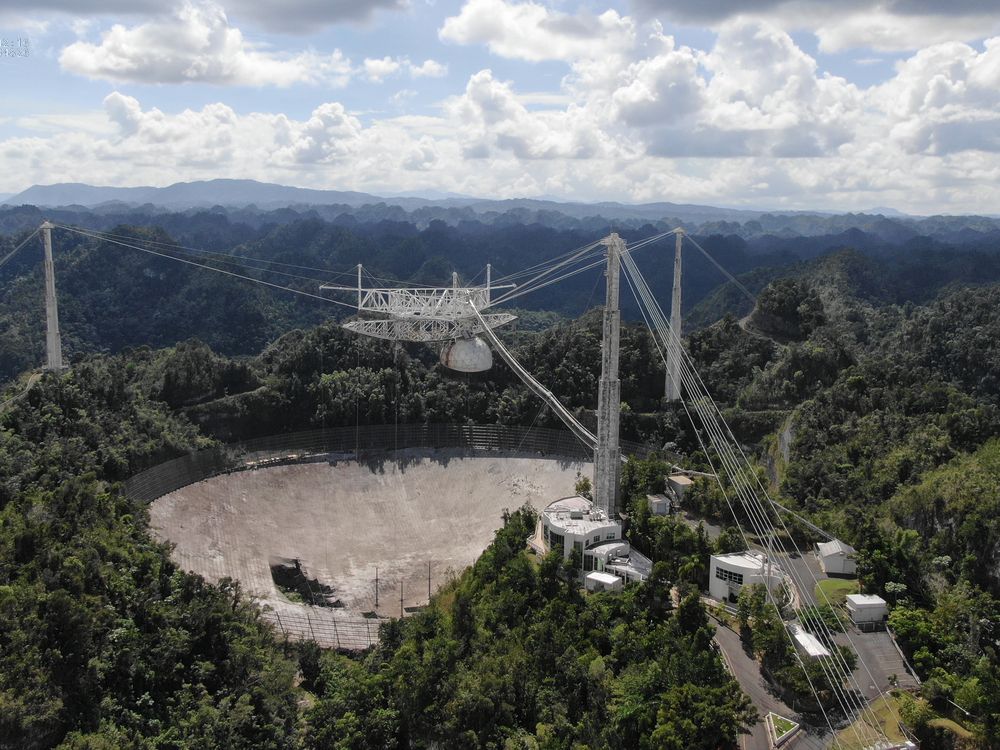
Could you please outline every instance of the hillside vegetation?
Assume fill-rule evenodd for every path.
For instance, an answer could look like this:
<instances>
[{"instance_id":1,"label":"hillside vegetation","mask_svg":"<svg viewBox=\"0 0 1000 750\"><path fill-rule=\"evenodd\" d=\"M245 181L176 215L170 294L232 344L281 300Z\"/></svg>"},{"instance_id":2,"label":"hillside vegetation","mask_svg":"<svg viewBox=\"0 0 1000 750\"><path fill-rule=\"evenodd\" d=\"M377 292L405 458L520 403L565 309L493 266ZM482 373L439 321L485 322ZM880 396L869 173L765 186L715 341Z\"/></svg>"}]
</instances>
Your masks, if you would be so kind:
<instances>
[{"instance_id":1,"label":"hillside vegetation","mask_svg":"<svg viewBox=\"0 0 1000 750\"><path fill-rule=\"evenodd\" d=\"M738 535L727 529L716 545L677 521L651 518L633 503L632 540L656 561L653 579L617 597L580 595L554 559L533 560L523 553L531 512L512 508L488 551L417 616L386 626L380 647L354 658L279 642L232 581L213 586L178 569L149 535L145 511L122 498L119 482L141 469L213 442L301 429L362 423L469 421L553 425L553 419L499 362L489 373L467 376L444 371L426 346L400 347L351 336L317 309L201 272L81 241L62 251L67 335L76 352L72 369L43 377L0 415L0 748L450 747L493 748L730 748L754 716L709 645L706 615L694 592L706 581L708 553L738 546ZM1000 746L1000 530L997 526L1000 466L1000 295L986 254L972 286L973 256L954 255L948 284L928 273L922 285L912 269L944 267L942 248L910 265L847 249L761 274L758 309L743 326L732 314L691 333L690 354L750 454L759 458L780 499L858 548L862 587L891 601L891 625L924 680L921 698L900 707L927 747L954 747L949 721L967 728L978 747ZM315 221L273 227L267 238L239 239L240 252L279 253L290 263L341 263L397 251L402 275L427 271L442 247L455 258L479 228L406 228L395 241L387 224L352 231ZM568 294L535 303L572 316L570 321L529 313L527 324L506 334L520 360L585 420L591 420L599 371L599 316ZM622 346L623 435L680 453L692 468L709 465L682 410L662 404L663 375L645 330L628 324ZM35 361L36 272L11 262L0 303L5 371L12 375ZM513 227L467 250L471 266L504 247L518 246L522 265L538 251L528 240L555 233L546 227ZM633 462L623 478L627 501L662 488L663 464ZM717 490L704 483L692 496L700 511L726 524L732 521ZM780 669L787 659L762 629L754 646ZM665 596L668 582L680 585L679 607Z\"/></svg>"}]
</instances>

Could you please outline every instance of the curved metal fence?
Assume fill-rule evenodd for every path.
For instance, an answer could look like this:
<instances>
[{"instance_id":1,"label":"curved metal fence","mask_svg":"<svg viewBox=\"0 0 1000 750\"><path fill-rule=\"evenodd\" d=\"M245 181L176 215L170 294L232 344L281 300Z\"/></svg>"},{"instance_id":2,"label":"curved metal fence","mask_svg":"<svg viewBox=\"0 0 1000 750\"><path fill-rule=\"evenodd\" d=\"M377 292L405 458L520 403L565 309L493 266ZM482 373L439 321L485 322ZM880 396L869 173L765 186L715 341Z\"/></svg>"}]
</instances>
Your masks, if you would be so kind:
<instances>
[{"instance_id":1,"label":"curved metal fence","mask_svg":"<svg viewBox=\"0 0 1000 750\"><path fill-rule=\"evenodd\" d=\"M580 460L593 460L592 451L566 430L534 427L468 424L406 424L402 425L376 425L322 429L268 436L197 451L160 464L135 475L125 482L124 493L134 501L148 503L175 490L217 475L266 466L307 461L314 457L332 455L350 459L365 459L397 450L412 449L462 449L472 451L499 451L524 453ZM644 456L650 451L641 444L623 441L622 450L626 453Z\"/></svg>"}]
</instances>

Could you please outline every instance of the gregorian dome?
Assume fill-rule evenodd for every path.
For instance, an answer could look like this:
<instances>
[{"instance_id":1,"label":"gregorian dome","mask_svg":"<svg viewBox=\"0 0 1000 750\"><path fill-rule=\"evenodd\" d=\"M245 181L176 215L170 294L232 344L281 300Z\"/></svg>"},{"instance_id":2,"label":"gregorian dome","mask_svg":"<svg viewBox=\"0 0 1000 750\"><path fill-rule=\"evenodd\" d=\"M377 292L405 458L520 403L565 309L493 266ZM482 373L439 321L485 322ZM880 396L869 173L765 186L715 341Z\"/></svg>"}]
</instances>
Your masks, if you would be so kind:
<instances>
[{"instance_id":1,"label":"gregorian dome","mask_svg":"<svg viewBox=\"0 0 1000 750\"><path fill-rule=\"evenodd\" d=\"M489 370L493 363L492 353L488 345L478 336L453 339L444 345L440 354L440 360L441 364L456 371L469 373Z\"/></svg>"}]
</instances>

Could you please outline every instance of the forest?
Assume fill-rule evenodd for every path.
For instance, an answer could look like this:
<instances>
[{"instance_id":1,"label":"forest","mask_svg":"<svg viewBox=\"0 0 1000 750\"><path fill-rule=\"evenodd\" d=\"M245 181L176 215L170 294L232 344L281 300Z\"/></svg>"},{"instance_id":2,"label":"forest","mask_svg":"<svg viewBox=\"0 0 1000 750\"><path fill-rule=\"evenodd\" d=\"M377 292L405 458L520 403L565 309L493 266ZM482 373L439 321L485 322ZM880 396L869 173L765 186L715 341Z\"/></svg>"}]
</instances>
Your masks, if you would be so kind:
<instances>
[{"instance_id":1,"label":"forest","mask_svg":"<svg viewBox=\"0 0 1000 750\"><path fill-rule=\"evenodd\" d=\"M23 388L41 355L40 274L34 261L19 257L0 270L0 363L7 388L0 429L0 748L350 748L389 747L550 748L735 748L738 735L757 719L712 648L708 614L697 598L713 543L682 525L633 510L632 541L656 561L653 578L618 595L582 596L554 558L535 559L523 553L532 511L512 507L489 549L419 615L385 625L380 645L362 656L338 654L277 639L233 581L214 586L177 568L149 532L145 509L128 503L120 484L138 470L213 443L314 427L399 422L486 422L558 426L502 364L476 376L448 373L426 346L392 347L349 335L326 307L100 242L69 237L56 255L64 326L72 366ZM924 682L919 696L906 705L904 718L928 748L1000 747L1000 390L1000 254L917 238L906 248L835 247L823 252L753 251L736 235L714 235L702 243L758 294L753 314L731 288L692 260L686 346L704 380L780 500L857 547L863 588L892 602L890 623ZM120 226L115 233L311 267L342 270L360 260L388 278L443 280L454 268L469 279L493 261L499 275L587 242L590 236L538 225L499 227L373 223L346 227L317 218L239 234L228 221L181 236L158 227ZM525 298L518 327L504 334L522 363L586 421L592 420L599 369L599 280L591 276L577 288L539 299ZM680 454L694 467L706 461L684 412L662 402L663 371L646 330L630 321L622 334L623 436ZM635 462L623 478L625 497L634 501L663 481L659 467ZM732 523L718 491L706 483L694 498L705 516ZM786 655L768 645L766 625L754 646L779 667ZM941 728L940 718L958 719L973 737L962 740ZM679 601L664 596L667 582L679 584ZM716 548L728 552L733 536L724 533ZM748 600L746 618L766 621ZM24 232L3 239L9 249Z\"/></svg>"}]
</instances>

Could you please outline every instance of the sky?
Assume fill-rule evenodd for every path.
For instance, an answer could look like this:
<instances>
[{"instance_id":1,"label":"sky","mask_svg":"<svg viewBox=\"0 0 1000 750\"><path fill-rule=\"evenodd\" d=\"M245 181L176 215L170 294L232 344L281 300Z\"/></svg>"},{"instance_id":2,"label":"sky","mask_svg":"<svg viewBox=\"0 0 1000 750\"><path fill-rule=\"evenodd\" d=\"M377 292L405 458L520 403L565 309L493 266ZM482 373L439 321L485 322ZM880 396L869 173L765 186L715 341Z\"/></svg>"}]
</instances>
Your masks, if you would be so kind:
<instances>
[{"instance_id":1,"label":"sky","mask_svg":"<svg viewBox=\"0 0 1000 750\"><path fill-rule=\"evenodd\" d=\"M916 214L1000 213L1000 4L995 0L627 0L152 0L4 0L0 7L0 193L15 193L34 184L73 182L118 186L151 185L224 177L381 194L462 195L488 198L537 197L576 201L671 202L768 209L868 210L882 206Z\"/></svg>"}]
</instances>

